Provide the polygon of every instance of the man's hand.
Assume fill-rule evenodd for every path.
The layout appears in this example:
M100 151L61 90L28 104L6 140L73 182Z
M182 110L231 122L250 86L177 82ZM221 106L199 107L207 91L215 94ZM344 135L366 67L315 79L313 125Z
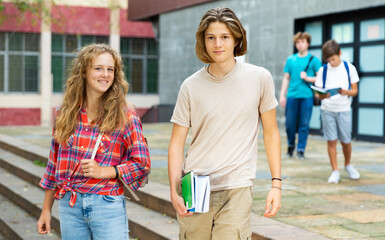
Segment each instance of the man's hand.
M316 93L316 97L320 99L321 100L328 98L330 98L330 94L328 91L326 94L322 94Z
M306 81L307 81L307 73L304 71L303 70L300 74L300 78Z
M183 198L176 194L173 194L171 197L172 204L174 208L177 212L181 218L188 217L193 215L193 212L189 212L184 204L184 202Z
M276 188L272 188L269 193L266 200L265 212L264 215L266 217L274 217L278 212L281 206L281 190Z
M344 89L340 89L338 92L342 95L345 96L345 95L349 96L349 90Z
M104 175L103 167L100 166L95 160L89 159L82 159L81 162L82 171L83 171L85 177L89 177L97 179L100 179L105 178Z
M286 97L282 97L281 95L279 102L281 107L284 108L286 107Z

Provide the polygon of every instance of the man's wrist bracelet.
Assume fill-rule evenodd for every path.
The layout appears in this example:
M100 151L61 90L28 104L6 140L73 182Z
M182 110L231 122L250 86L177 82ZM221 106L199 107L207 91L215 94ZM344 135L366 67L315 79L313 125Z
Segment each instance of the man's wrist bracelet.
M116 174L115 179L118 179L119 175L118 171L116 166L113 166Z
M282 192L282 188L280 187L275 186L271 186L271 188L276 188L281 190Z
M270 180L274 181L272 180L277 180L282 181L282 179L280 178L273 178Z

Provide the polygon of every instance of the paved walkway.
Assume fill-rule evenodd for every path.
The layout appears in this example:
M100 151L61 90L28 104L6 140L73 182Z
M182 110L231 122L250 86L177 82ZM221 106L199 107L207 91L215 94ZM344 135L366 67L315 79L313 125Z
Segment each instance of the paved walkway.
M353 142L353 151L352 162L361 173L361 179L357 181L350 180L343 168L343 157L341 147L338 148L338 164L341 170L341 182L337 184L328 184L327 179L331 172L326 149L326 143L320 136L310 136L305 160L299 160L282 156L282 172L284 180L284 188L282 202L282 207L279 214L273 219L312 231L333 239L385 239L385 144L362 142ZM168 185L167 174L167 149L171 131L171 124L143 124L144 131L149 142L153 168L151 174L150 181L155 181ZM261 216L264 210L265 198L270 186L270 177L267 160L264 150L262 138L261 137L259 147L258 172L253 186L254 194L253 212ZM49 148L51 129L36 127L1 127L0 132L37 144ZM286 147L284 134L282 134L282 153L285 153ZM187 143L192 139L189 135Z

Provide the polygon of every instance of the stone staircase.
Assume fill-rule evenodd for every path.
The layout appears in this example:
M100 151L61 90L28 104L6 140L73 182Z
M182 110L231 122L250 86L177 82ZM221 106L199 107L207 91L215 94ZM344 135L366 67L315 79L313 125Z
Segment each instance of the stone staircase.
M60 229L58 208L56 202L52 208L51 234L43 236L38 234L36 224L37 220L40 215L45 191L37 185L46 169L33 163L35 161L46 162L49 154L49 149L42 148L5 135L0 134L0 239L60 239ZM129 222L130 237L134 237L140 240L153 240L178 239L179 229L174 210L170 201L168 186L153 182L136 192L141 201L127 201L127 210ZM297 240L304 239L321 240L326 238L314 233L293 226L252 214L252 222L253 240L277 239ZM129 192L125 191L126 196L129 196Z

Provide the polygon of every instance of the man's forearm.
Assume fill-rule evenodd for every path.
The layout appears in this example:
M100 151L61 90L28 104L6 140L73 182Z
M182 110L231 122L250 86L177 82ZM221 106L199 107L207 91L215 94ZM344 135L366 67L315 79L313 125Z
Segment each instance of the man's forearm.
M280 98L282 98L286 97L287 89L288 89L289 81L285 76L282 81L281 89L280 94Z
M280 138L278 128L275 130L268 130L265 134L265 129L264 132L264 137L263 135L265 146L266 152L270 169L271 175L274 178L281 178L281 160L280 155L281 157L280 144Z
M315 82L317 78L315 75L315 77L311 77L307 76L305 80L304 78L305 81L311 83L315 83Z
M176 194L180 184L180 182L182 171L183 155L183 151L177 150L176 151L174 147L171 147L169 151L168 165L168 169L170 188L170 193L172 194Z

